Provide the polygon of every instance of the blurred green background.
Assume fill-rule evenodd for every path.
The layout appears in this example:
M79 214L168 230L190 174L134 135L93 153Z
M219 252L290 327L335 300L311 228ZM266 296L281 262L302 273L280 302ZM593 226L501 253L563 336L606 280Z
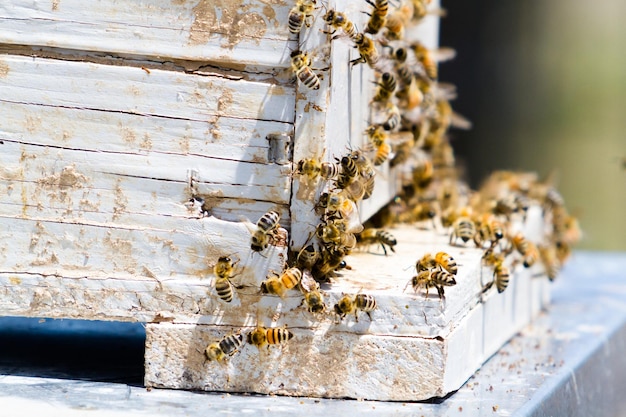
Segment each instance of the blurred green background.
M443 1L442 5L449 13L441 22L441 45L457 49L457 59L440 65L440 80L457 84L459 96L453 103L454 109L468 118L475 124L471 131L452 131L452 137L457 156L465 163L467 178L474 189L494 169L509 169L538 172L543 178L556 169L557 187L565 199L567 208L579 218L584 234L583 239L577 248L584 249L626 251L626 171L623 160L626 154L626 0L600 0L592 2L579 0L533 1Z

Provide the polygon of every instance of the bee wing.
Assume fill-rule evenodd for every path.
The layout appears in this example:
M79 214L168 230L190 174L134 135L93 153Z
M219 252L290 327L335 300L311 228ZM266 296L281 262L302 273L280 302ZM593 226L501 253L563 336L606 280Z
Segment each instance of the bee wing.
M451 126L452 126L459 129L468 130L472 128L472 123L471 121L460 114L454 111L453 111L451 115Z
M318 289L319 287L318 283L315 280L312 275L310 271L305 269L302 274L302 277L299 285L300 285L302 291L307 293Z
M393 132L389 134L389 141L393 148L407 143L410 144L414 144L414 136L412 132L408 131L400 131L398 132Z
M439 63L448 61L454 59L456 56L456 50L450 47L441 47L432 51L432 55L434 60Z
M253 223L247 218L244 216L238 216L239 220L244 224L251 234L255 234L258 229L257 225Z

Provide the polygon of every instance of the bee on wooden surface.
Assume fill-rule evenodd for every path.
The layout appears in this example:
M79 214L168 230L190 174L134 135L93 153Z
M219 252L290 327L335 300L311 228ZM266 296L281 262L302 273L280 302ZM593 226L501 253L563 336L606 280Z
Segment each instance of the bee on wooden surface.
M426 288L426 297L428 297L430 287L436 289L441 300L445 299L445 294L444 287L456 285L455 276L449 272L438 267L432 269L424 270L420 272L409 281L416 293L422 288Z
M296 0L296 4L290 11L288 18L288 27L290 32L295 34L299 33L304 25L310 28L310 20L313 16L316 4L316 0Z
M400 222L409 223L420 223L428 221L432 222L433 227L437 227L436 226L435 220L437 216L437 210L433 203L429 201L421 201L416 203L405 212L399 213L398 219Z
M286 291L291 289L298 285L302 277L302 272L298 267L293 267L287 269L280 274L268 278L261 283L261 291L262 293L278 295L283 298Z
M367 314L371 321L371 312L377 308L377 302L373 296L365 294L356 294L355 296L345 295L334 305L334 311L342 319L348 314L355 313L355 319L358 323L358 312L359 310Z
M318 228L317 235L324 245L340 248L345 251L351 251L356 246L357 242L354 233L347 232L341 223L334 222L334 223L321 224Z
M358 50L360 57L350 61L352 65L360 63L367 63L371 68L375 68L380 58L378 51L374 42L370 37L362 33L357 33L353 39L355 46Z
M401 120L401 115L400 110L397 105L396 105L388 101L385 111L385 117L386 117L385 121L382 125L385 130L390 131L394 130L400 126Z
M353 22L349 20L345 14L332 9L327 11L324 17L325 22L332 28L331 35L335 34L337 30L341 29L350 39L354 40L358 33L355 26Z
M395 237L390 233L384 230L380 229L370 228L365 228L357 237L357 242L362 245L369 245L378 243L383 249L385 255L388 255L386 247L388 246L391 251L395 252L394 246L397 245L397 241Z
M485 263L493 267L493 281L492 281L486 285L483 291L487 291L495 283L497 289L500 294L505 291L509 284L510 278L510 271L504 264L504 255L501 253L495 253L489 249L483 257Z
M339 193L335 192L327 193L322 193L318 205L325 209L325 216L328 218L338 218L347 220L349 224L345 230L351 230L350 222L354 221L358 221L358 209L355 202L348 197L348 193L344 191Z
M251 240L251 250L259 252L267 248L271 234L279 227L280 215L277 211L269 211L262 216L257 223L256 230L253 234Z
M511 240L511 250L515 249L523 258L523 265L527 268L531 266L536 262L539 257L539 252L536 245L532 242L526 239L521 233L517 233Z
M337 164L330 162L322 162L318 159L312 158L306 158L299 161L297 165L296 173L307 176L310 180L315 180L318 176L326 180L329 180L337 177L339 173L339 167Z
M374 102L385 102L389 100L392 96L397 87L397 83L394 75L388 72L384 72L380 77L380 79L377 83L377 88L372 100Z
M291 52L291 68L294 73L300 82L308 88L311 89L316 90L320 88L320 81L318 76L311 67L311 62L308 53L297 50Z
M399 8L389 15L386 20L385 25L386 30L384 34L385 38L391 41L404 39L405 27L411 17L406 13L412 9L403 8Z
M370 141L374 146L378 146L382 143L387 141L390 135L383 129L382 125L378 125L374 124L369 126L364 132L368 137Z
M296 261L297 265L302 269L311 269L315 263L316 263L320 256L319 251L315 249L315 247L312 243L304 247L300 250L297 256Z
M340 189L344 189L354 182L357 176L358 172L358 168L353 158L347 156L343 156L340 162L342 169L336 180L336 186Z
M232 262L231 258L226 256L221 256L218 260L214 268L214 273L216 277L215 288L220 299L226 302L231 302L234 294L234 289L230 279L233 275L236 262Z
M555 245L543 245L538 247L539 252L541 261L544 266L546 274L551 282L557 277L561 267L561 263L557 256L557 251Z
M433 164L431 160L424 157L414 168L412 172L412 184L416 190L423 190L429 187L432 182L434 178L434 169Z
M256 346L260 349L262 347L266 345L279 345L284 344L294 337L293 333L285 327L281 328L274 328L259 327L247 334L247 343Z
M389 134L385 132L381 125L371 125L366 129L366 133L369 137L370 141L374 147L375 153L372 159L372 163L376 166L378 166L385 162L388 158L391 151L391 145L388 140Z
M328 281L334 275L336 271L347 267L344 258L347 252L338 248L332 248L329 250L324 250L321 255L321 257L315 265L311 272L315 280L322 282Z
M436 50L430 50L425 45L420 42L415 42L411 44L411 46L417 60L422 66L426 75L432 80L436 80L438 77L438 70L437 66L438 62L446 61L454 58L456 54L455 50L451 48L440 48Z
M416 269L418 273L424 271L431 270L439 266L447 271L452 275L456 275L458 271L458 266L456 262L453 257L445 252L437 252L434 257L429 253L426 254L416 262Z
M367 181L352 181L346 188L345 190L347 197L356 203L364 199L369 190L369 194L370 196L374 185L373 180L373 176ZM366 185L368 185L368 189L366 189Z
M324 298L319 289L314 289L304 293L304 301L307 306L307 310L312 313L321 313L325 311L326 307L324 303Z
M452 231L450 235L450 244L456 244L457 240L461 239L463 243L468 243L466 242L473 238L476 233L476 228L475 224L470 217L461 216L455 220L452 226Z
M244 339L243 335L239 333L228 335L216 342L209 344L204 353L206 357L209 361L223 361L228 356L233 356L242 347Z
M389 7L388 0L376 0L374 1L368 0L365 1L373 7L373 9L370 15L369 13L370 18L366 26L365 33L376 35L385 25L386 19Z
M411 81L396 92L396 96L398 99L398 106L405 111L411 111L419 107L424 101L424 94L418 83L414 77Z
M375 185L375 178L376 177L372 176L363 180L363 186L364 192L362 198L364 200L370 198L373 193Z
M477 224L476 232L474 236L474 241L477 247L483 247L485 242L489 242L491 247L495 246L504 236L504 225L494 216L486 212L480 219Z

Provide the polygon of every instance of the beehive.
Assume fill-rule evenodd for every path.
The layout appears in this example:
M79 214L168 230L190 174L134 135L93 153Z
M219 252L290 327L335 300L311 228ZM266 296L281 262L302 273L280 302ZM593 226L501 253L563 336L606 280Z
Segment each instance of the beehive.
M348 65L358 54L347 39L330 40L320 15L329 9L342 10L363 28L365 3L320 3L310 26L294 37L286 28L291 2L257 1L159 0L146 3L128 0L93 4L74 0L16 1L1 7L0 105L5 120L0 129L0 233L5 243L1 252L0 315L139 321L147 323L146 378L147 386L390 400L415 400L444 395L460 386L484 360L549 301L547 283L522 270L503 298L481 291L490 273L481 274L481 250L448 247L444 234L405 228L391 230L399 238L398 253L391 257L356 252L347 262L354 268L324 288L329 311L343 292L375 294L380 309L359 319L312 314L300 305L303 297L295 292L283 298L259 294L259 282L284 268L289 248L298 251L310 237L320 220L314 206L325 183L305 184L294 172L294 162L315 156L330 161L365 143L363 132L370 120L373 70L366 65ZM404 290L420 253L445 249L462 262L458 285L449 290L446 302ZM296 336L287 346L269 349L248 347L226 364L206 363L202 354L208 343L236 330L248 331L258 326L288 326ZM387 162L377 170L375 195L358 206L362 222L387 203L401 189L405 168L390 169ZM261 253L251 253L249 222L254 223L270 209L278 212L288 237ZM312 64L323 77L318 91L294 83L289 54L298 48L322 53ZM235 301L226 305L215 294L213 268L220 255L238 258ZM406 36L435 47L438 18L433 14L408 29ZM542 228L543 220L535 215L525 227Z

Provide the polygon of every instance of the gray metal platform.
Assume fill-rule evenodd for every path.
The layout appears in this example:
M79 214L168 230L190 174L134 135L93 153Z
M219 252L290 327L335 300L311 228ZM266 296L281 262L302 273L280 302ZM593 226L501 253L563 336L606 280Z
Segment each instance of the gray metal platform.
M216 394L163 390L148 391L142 387L144 330L138 324L0 318L0 417L47 416L191 416L255 414L259 416L308 415L354 415L495 416L607 416L626 415L626 291L626 253L610 253L576 252L554 285L552 308L498 352L458 391L447 398L418 403L399 403Z

